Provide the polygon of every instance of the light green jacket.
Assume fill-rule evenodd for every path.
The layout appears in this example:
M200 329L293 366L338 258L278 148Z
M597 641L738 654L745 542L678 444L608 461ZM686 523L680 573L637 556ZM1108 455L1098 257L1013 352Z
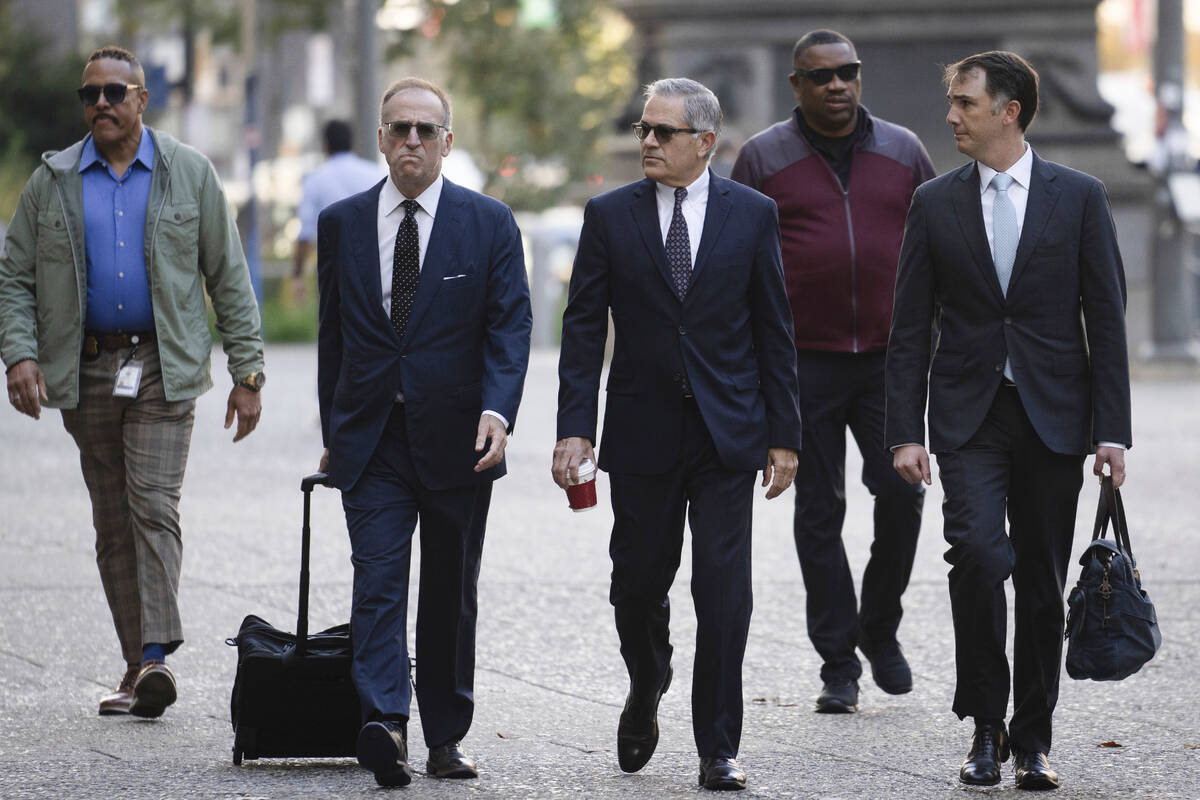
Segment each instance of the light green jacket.
M214 168L205 156L163 132L143 128L154 140L156 153L147 210L144 250L167 401L195 398L211 387L210 362L212 340L208 330L205 289L211 300L232 380L239 380L264 367L260 317L236 227ZM45 377L50 408L75 408L79 397L79 367L86 315L87 284L81 175L77 172L83 146L83 140L63 151L47 153L22 192L0 258L0 354L7 368L24 359L36 358Z

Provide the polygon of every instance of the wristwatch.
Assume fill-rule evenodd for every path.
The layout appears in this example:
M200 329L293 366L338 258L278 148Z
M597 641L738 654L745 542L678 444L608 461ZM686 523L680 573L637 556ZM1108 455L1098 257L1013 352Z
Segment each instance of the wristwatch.
M238 381L236 385L247 389L253 392L259 392L265 383L265 374L261 371L252 373Z

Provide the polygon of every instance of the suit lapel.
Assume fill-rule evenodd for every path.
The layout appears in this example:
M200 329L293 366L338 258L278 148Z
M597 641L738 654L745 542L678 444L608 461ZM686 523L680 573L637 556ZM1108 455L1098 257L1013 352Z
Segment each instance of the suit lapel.
M635 189L635 200L630 209L636 225L642 237L644 244L661 276L673 293L675 290L666 255L658 212L655 182L647 178L640 182Z
M984 226L978 171L977 166L973 163L961 169L954 184L953 206L963 235L973 260L983 279L993 293L997 301L1003 303L1004 294L1000 286Z
M369 300L367 313L381 316L390 329L390 322L382 305L382 292L378 243L378 205L382 182L362 195L354 210L354 217L351 223L352 250L354 255L353 263L358 266L357 279L362 282L365 297Z
M406 342L418 327L424 315L440 288L449 266L455 262L457 236L463 229L460 218L464 195L459 187L444 179L441 194L438 200L437 211L420 271L418 283L404 338Z
M706 263L715 243L718 239L732 207L731 203L726 196L729 190L726 180L710 172L709 177L710 181L705 220L696 258L691 275L690 284L694 285L698 278L700 272Z
M1056 204L1061 191L1054 183L1056 176L1052 168L1034 154L1033 166L1024 221L1009 286L1010 295L1039 241Z

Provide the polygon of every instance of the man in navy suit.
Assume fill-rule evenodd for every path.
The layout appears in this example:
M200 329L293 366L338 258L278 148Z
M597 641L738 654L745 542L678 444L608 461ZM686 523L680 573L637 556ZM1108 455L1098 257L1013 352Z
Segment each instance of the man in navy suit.
M1014 752L1017 788L1054 789L1060 781L1048 764L1052 714L1057 701L1064 622L1063 596L1085 454L1095 451L1094 474L1108 466L1117 486L1125 477L1125 448L1131 445L1130 392L1124 317L1126 290L1122 264L1105 189L1095 178L1036 157L1023 138L1037 108L1037 74L1025 60L1012 52L994 51L969 57L946 69L950 123L959 150L975 161L920 186L913 197L902 246L886 367L886 441L898 472L910 482L931 481L923 420L928 396L929 448L936 454L945 495L943 507L956 652L957 685L953 708L960 718L974 717L975 736L959 777L965 784L988 785L1000 782L1000 765ZM1004 582L1012 576L1015 596L1014 709L1007 730L1004 723L1009 695Z
M508 207L442 178L441 163L452 147L450 102L442 89L422 79L406 78L392 85L383 96L378 142L391 173L380 185L327 207L318 221L318 271L320 302L318 385L325 452L320 465L342 494L352 548L354 583L351 623L354 646L353 676L362 704L364 723L358 742L358 758L380 785L401 786L410 782L406 728L411 702L406 631L409 564L413 531L420 520L421 583L415 642L421 659L415 683L431 776L473 779L477 767L459 748L472 720L477 581L492 482L505 474L504 449L516 417L528 361L531 324L529 294L519 232Z
M754 475L761 468L767 499L780 495L794 479L801 432L791 315L784 287L776 203L758 192L715 175L708 167L722 120L717 98L697 81L664 79L647 86L643 118L634 125L646 179L598 196L588 203L563 320L557 441L552 469L555 482L566 488L584 459L595 459L598 390L611 309L615 335L599 468L609 472L614 520L610 548L613 567L610 597L631 685L618 727L618 758L622 770L634 773L648 762L658 742L657 707L672 678L668 592L680 563L685 514L692 530L692 589L698 624L692 700L693 727L700 760L699 784L710 789L744 789L747 778L736 762L742 722L741 668L751 613L751 515Z

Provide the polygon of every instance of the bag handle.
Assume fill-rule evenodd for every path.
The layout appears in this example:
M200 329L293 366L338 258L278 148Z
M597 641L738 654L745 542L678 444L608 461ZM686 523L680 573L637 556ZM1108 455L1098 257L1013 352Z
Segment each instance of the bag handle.
M309 569L310 557L310 500L314 485L330 486L327 474L318 472L302 479L301 489L304 497L301 559L295 653L297 657L303 657L306 653L308 633Z
M1114 542L1119 550L1129 558L1132 564L1136 563L1131 548L1126 517L1119 489L1114 486L1111 475L1103 475L1101 479L1101 488L1093 534L1093 540L1105 538L1110 519L1112 524Z

